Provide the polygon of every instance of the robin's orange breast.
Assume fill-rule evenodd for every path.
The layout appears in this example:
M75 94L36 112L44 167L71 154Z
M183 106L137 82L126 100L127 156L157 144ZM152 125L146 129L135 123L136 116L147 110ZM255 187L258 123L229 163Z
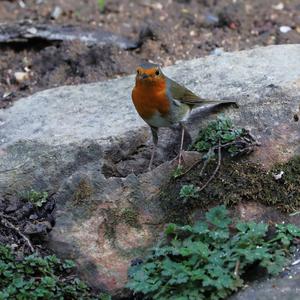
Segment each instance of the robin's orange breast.
M165 87L156 88L155 86L149 86L140 84L135 86L132 92L132 99L136 109L140 116L146 121L151 118L155 115L159 113L162 117L168 114L170 109L170 103L168 99L165 91Z

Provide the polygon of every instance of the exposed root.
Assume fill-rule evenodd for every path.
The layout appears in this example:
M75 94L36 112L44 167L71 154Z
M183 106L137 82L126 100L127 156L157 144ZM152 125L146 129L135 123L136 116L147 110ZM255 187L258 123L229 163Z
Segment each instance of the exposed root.
M1 223L1 224L7 228L13 229L19 236L23 238L24 242L25 241L29 248L32 253L36 252L33 246L28 237L21 232L19 228L18 228L11 222L7 219L14 219L10 217L5 215L2 213L0 213Z
M205 189L212 180L213 180L217 173L220 167L221 163L222 156L221 155L221 144L219 140L218 151L218 162L216 167L213 173L208 180L203 186L198 188L197 191L200 192ZM208 163L204 164L200 172L200 173L204 171L204 168L207 164ZM209 159L206 160L206 161L207 162Z

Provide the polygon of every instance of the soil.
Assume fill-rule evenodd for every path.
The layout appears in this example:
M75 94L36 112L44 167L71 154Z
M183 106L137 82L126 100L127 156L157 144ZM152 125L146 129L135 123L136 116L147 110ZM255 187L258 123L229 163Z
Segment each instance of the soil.
M9 195L4 199L0 199L0 244L5 245L10 245L14 251L21 255L26 255L30 254L34 251L42 254L46 254L50 253L44 243L47 239L48 234L52 229L55 224L55 222L53 214L55 206L54 200L51 196L47 196L47 202L42 205L36 205L34 202L30 201L25 196L19 195Z
M0 108L8 107L14 101L37 91L58 86L94 82L133 73L139 61L148 60L159 63L163 66L171 65L177 61L200 57L211 54L216 55L222 51L233 51L274 44L293 43L300 43L300 1L278 0L265 1L261 0L173 0L159 1L143 0L139 1L121 0L106 0L103 11L99 8L97 0L91 1L53 0L23 0L18 1L0 1L0 22L13 23L17 21L27 20L35 24L77 25L89 29L103 29L140 42L136 50L123 50L114 45L100 46L87 46L77 41L71 42L47 42L39 40L22 43L0 44L1 53L0 70ZM16 81L15 72L26 72L22 80ZM290 31L283 33L281 26L288 26Z

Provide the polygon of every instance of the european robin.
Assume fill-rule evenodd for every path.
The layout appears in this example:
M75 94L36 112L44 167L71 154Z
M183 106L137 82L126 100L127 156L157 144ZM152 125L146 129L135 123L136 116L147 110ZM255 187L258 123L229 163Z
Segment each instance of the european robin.
M216 104L225 103L230 104L235 102L209 100L201 98L185 87L181 85L164 75L159 65L150 63L143 63L136 69L136 78L135 85L132 91L132 97L133 103L138 113L145 122L150 126L154 145L149 165L149 169L151 169L155 152L158 142L158 129L161 127L169 127L175 124L179 123L182 128L181 141L179 157L179 166L181 163L182 151L184 136L184 129L183 122L188 116L191 110L196 107L211 103Z

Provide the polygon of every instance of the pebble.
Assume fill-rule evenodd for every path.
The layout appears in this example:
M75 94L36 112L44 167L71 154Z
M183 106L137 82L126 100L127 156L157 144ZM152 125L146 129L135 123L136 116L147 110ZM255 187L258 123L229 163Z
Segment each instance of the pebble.
M12 92L5 92L2 97L4 98L2 99L5 99L12 95Z
M281 2L277 4L272 6L273 9L278 10L283 10L284 6L285 5Z
M273 174L274 179L277 180L281 179L284 174L284 173L285 172L281 171L277 174Z
M6 213L10 213L14 212L18 209L19 205L19 202L16 200L11 200L9 205L6 207L5 211Z
M209 25L213 25L214 26L218 25L219 21L220 21L218 16L211 14L206 14L204 20L205 20L205 24L209 26Z
M59 6L55 6L51 14L51 18L54 19L55 19L59 18L63 11L61 7Z
M152 5L152 6L154 9L161 10L163 9L163 5L159 2L157 2Z
M223 48L215 48L214 50L209 53L212 55L217 56L221 56L225 52Z
M15 80L19 83L25 82L24 81L29 79L29 74L26 72L15 72L14 74Z
M291 27L287 26L280 26L279 30L280 30L281 33L287 33L292 30Z
M52 228L51 224L47 221L43 221L35 224L31 223L27 223L24 229L24 233L30 235L46 235Z
M16 213L16 216L17 220L21 220L25 218L30 215L34 208L32 203L28 202L22 206Z
M26 5L24 1L20 0L18 3L21 8L26 8Z

